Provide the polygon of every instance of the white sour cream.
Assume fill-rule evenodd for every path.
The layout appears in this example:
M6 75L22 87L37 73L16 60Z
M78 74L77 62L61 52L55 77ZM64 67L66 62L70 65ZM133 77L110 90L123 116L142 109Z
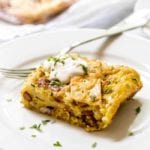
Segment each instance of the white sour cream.
M64 57L60 57L62 58L58 58L61 60L56 63L54 60L46 61L45 61L43 65L44 65L45 68L47 68L51 69L50 78L51 79L59 79L62 83L66 83L69 82L70 78L77 75L81 75L85 74L85 72L83 68L84 67L82 66L87 67L87 62L81 59L73 59L70 57L68 57L64 59ZM62 59L62 63L61 61Z

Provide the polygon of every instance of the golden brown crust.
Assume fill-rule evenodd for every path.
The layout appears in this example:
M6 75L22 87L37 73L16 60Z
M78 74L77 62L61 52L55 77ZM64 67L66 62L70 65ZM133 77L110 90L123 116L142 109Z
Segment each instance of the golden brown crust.
M29 0L1 0L0 3L0 8L2 12L7 14L11 16L15 16L21 24L22 23L37 23L46 21L47 19L48 18L58 14L66 9L75 2L78 0L31 0L33 1Z

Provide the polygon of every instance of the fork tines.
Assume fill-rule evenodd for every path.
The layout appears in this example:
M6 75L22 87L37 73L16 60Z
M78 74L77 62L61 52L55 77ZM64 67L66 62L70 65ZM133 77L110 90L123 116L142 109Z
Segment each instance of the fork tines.
M12 69L0 68L0 71L2 74L3 75L10 78L19 78L17 77L22 78L27 77L29 73L30 74L33 70L37 69L35 68L21 69Z

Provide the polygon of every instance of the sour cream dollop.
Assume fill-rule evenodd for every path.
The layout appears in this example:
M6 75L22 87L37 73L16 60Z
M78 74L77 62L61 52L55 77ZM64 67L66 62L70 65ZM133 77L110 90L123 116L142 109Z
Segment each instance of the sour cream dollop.
M61 81L62 83L66 83L69 82L71 77L78 75L84 75L86 73L88 65L87 62L79 58L74 58L70 56L71 57L67 56L68 57L64 56L60 56L62 57L52 57L48 60L44 62L43 66L46 68L47 68L51 70L50 75L50 80L53 79L57 79Z

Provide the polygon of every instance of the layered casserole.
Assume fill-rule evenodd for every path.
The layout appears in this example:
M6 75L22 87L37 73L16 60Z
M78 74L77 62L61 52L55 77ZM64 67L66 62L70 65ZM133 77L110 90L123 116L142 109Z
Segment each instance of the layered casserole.
M111 122L117 111L122 102L129 100L132 97L141 89L142 85L139 74L133 69L125 66L110 66L104 63L99 60L82 57L76 54L67 54L67 55L56 57L51 57L42 65L32 72L25 81L21 91L22 101L25 107L54 117L60 119L64 120L70 123L81 127L88 131L97 131L106 128Z

